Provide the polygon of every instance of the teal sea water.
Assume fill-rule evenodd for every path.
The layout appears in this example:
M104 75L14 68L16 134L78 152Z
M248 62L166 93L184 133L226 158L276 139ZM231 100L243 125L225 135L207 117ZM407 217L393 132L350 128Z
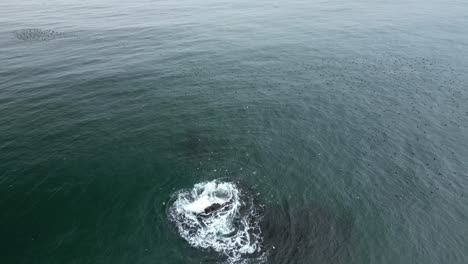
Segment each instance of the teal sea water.
M425 263L468 263L468 2L460 0L316 1L295 0L221 1L208 0L64 1L2 0L0 10L0 264L29 263L263 263ZM256 210L255 220L261 230L260 252L234 259L211 248L196 247L181 236L171 215L179 190L190 190L195 184L217 180L234 183Z

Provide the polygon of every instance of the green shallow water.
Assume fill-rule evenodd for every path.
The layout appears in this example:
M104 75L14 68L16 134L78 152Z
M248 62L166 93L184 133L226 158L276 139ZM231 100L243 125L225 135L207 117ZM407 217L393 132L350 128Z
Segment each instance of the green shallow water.
M259 202L265 206L264 231L265 247L271 251L266 263L468 263L468 53L468 4L463 1L287 1L138 1L130 3L113 3L109 1L23 1L19 3L7 0L0 3L0 232L0 263L220 263L224 257L211 251L192 248L180 237L167 217L167 206L175 192L199 182L220 178L240 182L259 195Z

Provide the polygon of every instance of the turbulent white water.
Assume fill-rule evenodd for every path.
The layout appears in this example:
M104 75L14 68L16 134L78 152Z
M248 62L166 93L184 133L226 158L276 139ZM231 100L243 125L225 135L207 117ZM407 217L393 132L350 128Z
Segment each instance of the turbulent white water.
M211 249L225 254L231 262L236 262L250 255L261 252L262 236L259 225L260 215L253 202L253 198L239 189L234 183L215 180L214 181L198 183L191 190L183 190L177 193L174 202L169 209L169 219L174 222L181 237L185 239L191 246L199 248ZM218 204L216 210L205 211L205 209L214 204Z

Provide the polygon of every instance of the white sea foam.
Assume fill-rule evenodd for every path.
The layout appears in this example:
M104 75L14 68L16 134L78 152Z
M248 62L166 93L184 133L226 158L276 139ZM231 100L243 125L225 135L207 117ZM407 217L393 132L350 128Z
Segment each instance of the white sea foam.
M244 193L233 183L214 180L214 181L198 183L190 190L183 190L177 193L173 204L169 209L169 219L174 222L181 237L185 239L191 246L199 248L211 249L225 254L230 262L239 262L249 255L261 252L262 236L259 224L259 214L253 202L253 198ZM218 204L218 209L205 212L205 209L214 204Z

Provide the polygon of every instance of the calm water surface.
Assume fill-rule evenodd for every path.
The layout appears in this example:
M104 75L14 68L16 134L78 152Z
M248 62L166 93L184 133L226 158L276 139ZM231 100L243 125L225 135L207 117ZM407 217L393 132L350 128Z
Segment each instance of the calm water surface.
M460 0L316 1L141 0L126 2L89 0L53 1L0 1L0 263L224 263L226 257L213 251L193 248L178 234L167 213L175 191L218 178L237 182L256 195L257 203L264 206L262 226L267 263L468 263L468 2Z

